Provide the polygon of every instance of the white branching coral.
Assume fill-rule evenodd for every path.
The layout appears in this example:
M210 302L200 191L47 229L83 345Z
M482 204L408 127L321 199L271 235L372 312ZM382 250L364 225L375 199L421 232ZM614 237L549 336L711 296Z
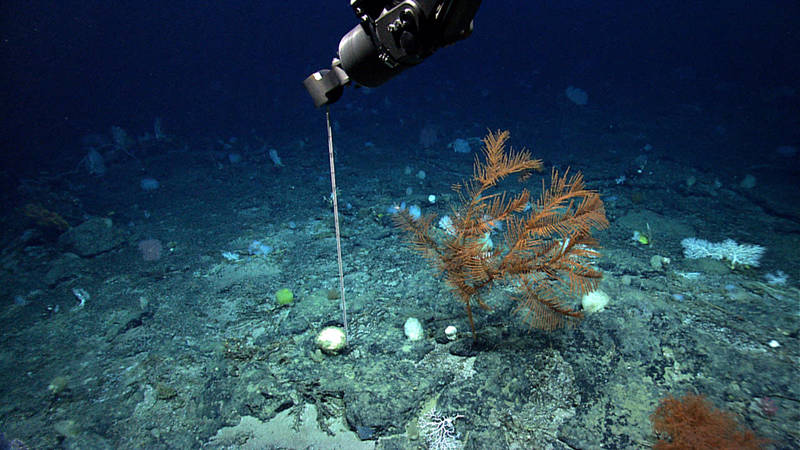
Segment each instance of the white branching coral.
M758 267L760 264L760 259L766 249L762 246L749 244L739 244L730 238L720 243L714 243L704 240L692 237L683 239L680 244L684 247L684 256L689 259L697 259L707 257L718 260L725 259L730 261L732 270L738 264L743 266Z
M452 450L460 448L462 444L458 439L454 423L456 420L465 416L458 414L454 416L444 416L434 409L419 418L418 423L421 435L423 436L430 450Z

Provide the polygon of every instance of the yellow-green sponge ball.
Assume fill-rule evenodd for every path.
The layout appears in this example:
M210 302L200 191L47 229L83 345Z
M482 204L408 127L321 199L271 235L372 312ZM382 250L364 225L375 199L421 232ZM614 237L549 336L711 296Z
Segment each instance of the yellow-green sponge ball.
M275 294L277 303L282 306L291 304L294 298L293 294L291 290L287 288L279 289Z

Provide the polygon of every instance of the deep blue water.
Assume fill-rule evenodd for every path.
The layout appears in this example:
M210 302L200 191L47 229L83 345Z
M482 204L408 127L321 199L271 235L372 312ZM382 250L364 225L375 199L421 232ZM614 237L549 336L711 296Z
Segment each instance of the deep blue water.
M316 109L301 82L314 71L329 68L342 36L358 24L348 1L3 1L0 6L0 256L0 440L19 438L34 448L226 448L218 432L250 414L265 422L304 411L313 402L329 417L344 416L365 443L417 449L422 441L406 431L431 400L453 418L470 448L529 447L545 442L553 448L644 448L655 440L648 417L663 396L698 391L782 448L800 448L797 434L800 272L800 1L485 1L478 11L472 36L445 48L377 88L350 86L330 109L336 150L345 280L353 339L344 355L322 355L313 340L323 326L340 325L338 270L332 225L324 108ZM486 130L510 130L514 148L527 147L549 169L582 171L589 189L600 192L610 226L596 233L603 257L596 261L611 301L606 309L570 330L527 331L502 299L509 286L491 291L491 313L475 307L475 325L466 321L460 300L405 243L390 217L402 203L426 214L454 214L452 185L467 178ZM689 257L680 243L690 236L722 246L729 238L760 250L748 263ZM426 331L422 341L406 341L402 326L408 317L420 318ZM294 303L276 306L273 292L291 287ZM564 306L579 308L581 292L565 292ZM565 247L572 237L549 234L543 241ZM454 343L443 335L446 325L457 325L460 335ZM509 180L495 188L517 194L521 186ZM540 178L531 178L533 197L540 194ZM497 249L506 244L495 227Z
M36 170L48 156L81 156L80 137L90 133L104 133L114 124L136 133L150 128L155 117L162 118L165 129L180 135L239 135L252 132L288 140L287 131L319 134L318 112L314 110L300 82L311 72L329 66L341 36L357 23L347 1L303 2L158 2L154 1L120 2L85 1L35 2L9 0L2 4L2 121L0 127L5 165L22 170ZM783 0L752 3L744 1L710 2L484 2L476 16L474 36L440 51L421 65L397 77L365 100L350 89L337 107L366 108L391 100L392 107L379 113L389 124L405 117L428 119L447 109L456 120L480 122L487 128L511 127L505 118L544 108L537 94L558 92L572 84L590 93L590 104L611 110L633 101L656 110L660 105L731 100L730 108L719 115L736 115L780 87L796 88L800 73L800 39L797 28L800 11L797 1ZM770 130L761 137L766 148L798 144L796 96L778 105ZM389 125L375 134L396 133Z

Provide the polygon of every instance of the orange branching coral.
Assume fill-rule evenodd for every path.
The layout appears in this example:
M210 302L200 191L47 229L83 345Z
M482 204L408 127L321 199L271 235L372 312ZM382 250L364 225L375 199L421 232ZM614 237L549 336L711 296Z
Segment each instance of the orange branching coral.
M53 230L57 232L62 232L69 229L69 225L63 217L57 213L49 210L38 204L29 203L24 206L22 210L23 214L34 221L36 225L44 229Z
M483 160L476 158L473 177L465 183L453 186L460 198L449 216L452 224L443 238L438 239L431 233L435 215L428 215L415 219L406 211L396 214L395 223L408 233L412 247L423 253L440 273L465 306L474 338L476 337L472 309L473 304L484 309L490 308L481 298L481 292L496 282L507 283L516 289L517 309L531 327L550 330L569 324L583 316L562 302L565 296L585 293L594 289L601 274L591 263L599 255L591 231L608 227L602 200L596 192L586 189L581 173L570 175L553 170L549 187L543 182L539 199L532 202L529 190L523 188L520 193L496 192L497 184L510 175L517 174L521 181L526 181L533 170L542 171L542 161L532 158L527 150L516 151L506 148L509 132L499 132L487 134L483 141ZM496 246L493 241L492 232L501 235Z
M717 409L702 395L686 394L683 398L677 399L671 396L662 399L659 405L651 417L654 431L662 438L652 447L657 450L690 450L694 449L737 450L759 449L766 441L757 437L754 432L739 425L734 419L731 413Z

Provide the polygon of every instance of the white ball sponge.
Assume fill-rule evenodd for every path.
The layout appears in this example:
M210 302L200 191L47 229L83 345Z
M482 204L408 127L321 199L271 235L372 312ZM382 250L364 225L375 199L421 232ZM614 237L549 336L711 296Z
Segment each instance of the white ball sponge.
M315 342L318 348L325 353L333 355L340 353L347 345L345 333L341 328L333 326L329 326L322 329L316 338Z
M583 310L590 314L604 310L605 306L610 302L610 296L601 290L596 290L585 294L582 298L582 304Z
M416 318L410 317L405 321L404 328L404 332L408 339L412 341L417 341L423 339L424 333L421 322Z

